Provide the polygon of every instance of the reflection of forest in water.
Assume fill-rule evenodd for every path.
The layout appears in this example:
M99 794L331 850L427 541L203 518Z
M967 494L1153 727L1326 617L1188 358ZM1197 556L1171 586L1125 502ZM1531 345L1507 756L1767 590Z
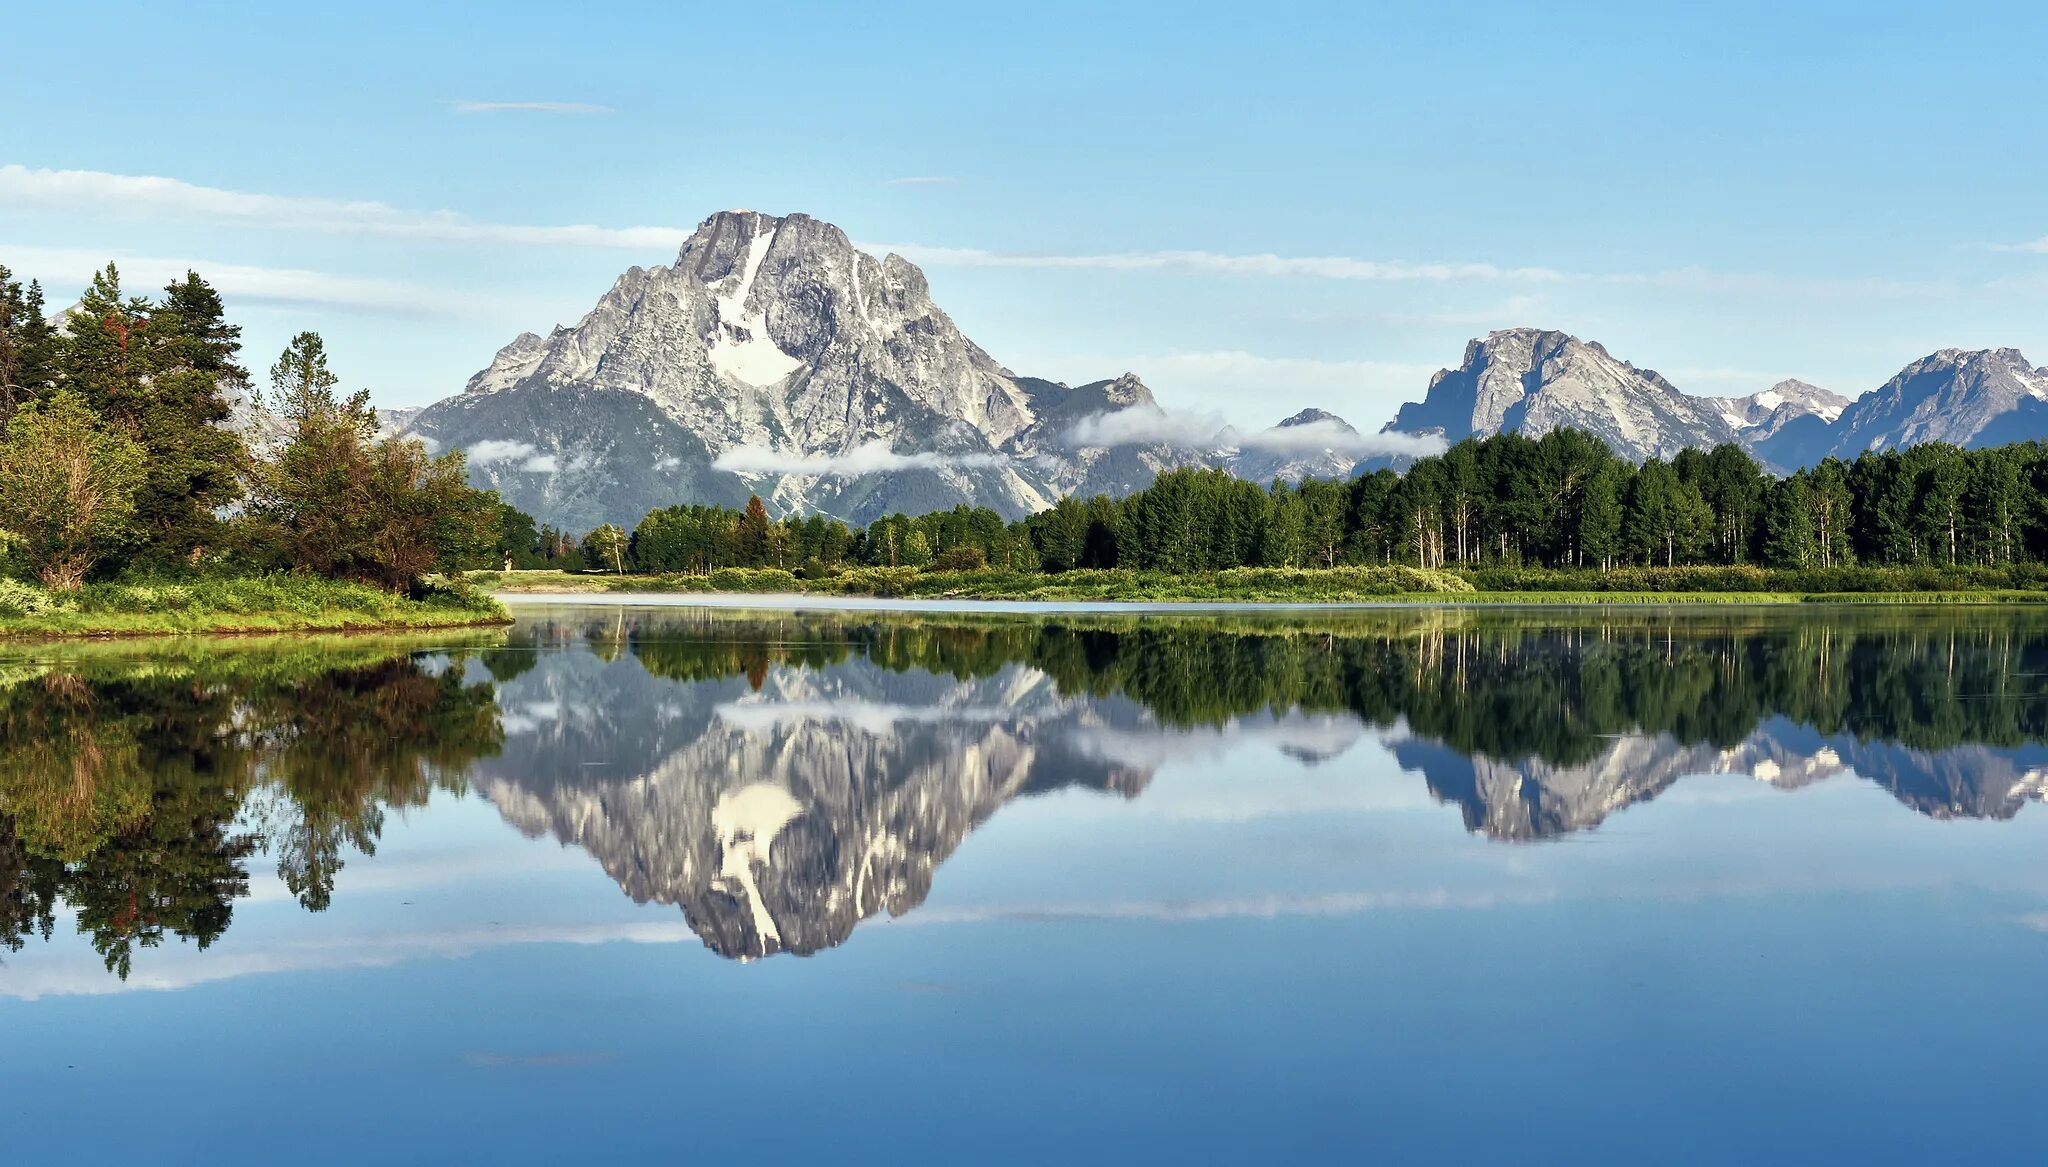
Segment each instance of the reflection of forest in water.
M0 668L0 944L51 933L66 906L116 974L168 934L206 945L225 931L255 863L269 861L305 908L323 909L350 853L374 854L387 810L422 805L435 789L479 793L519 828L581 845L637 900L676 904L712 948L735 957L831 947L871 914L912 910L928 893L933 871L972 830L1012 798L1073 785L1137 797L1167 743L1196 734L1264 734L1304 760L1329 761L1368 728L1484 835L1529 840L1586 828L1690 774L1731 771L1789 788L1850 768L1927 816L2005 818L2043 792L2048 752L2048 619L2010 610L1697 611L1396 611L1286 616L1039 617L577 612L531 618L510 631L422 642L352 639L30 651Z

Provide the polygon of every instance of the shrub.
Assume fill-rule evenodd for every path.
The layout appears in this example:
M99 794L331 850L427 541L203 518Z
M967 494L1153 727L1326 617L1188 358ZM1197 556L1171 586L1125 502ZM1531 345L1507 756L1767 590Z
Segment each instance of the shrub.
M941 551L931 562L926 570L937 572L966 573L986 571L988 567L987 558L981 547L970 545L960 545Z

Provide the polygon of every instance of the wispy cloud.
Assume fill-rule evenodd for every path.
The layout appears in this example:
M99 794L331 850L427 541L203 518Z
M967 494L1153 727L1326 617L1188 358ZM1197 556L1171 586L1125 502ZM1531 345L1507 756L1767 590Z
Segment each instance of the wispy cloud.
M885 180L883 185L892 186L922 186L955 184L961 181L955 176L908 176Z
M448 103L455 112L461 114L474 114L500 112L534 112L572 114L612 114L618 112L612 107L592 103L548 101L453 101Z
M407 210L379 202L262 194L198 185L167 177L124 175L98 171L34 169L11 163L0 167L0 208L146 218L185 219L264 228L425 241L526 246L607 247L672 251L690 237L691 229L645 226L610 228L587 225L536 226L483 222L455 212Z
M36 278L49 287L81 286L110 260L120 268L125 286L137 291L160 286L196 270L226 296L239 301L279 305L324 307L367 313L441 316L489 313L495 303L469 295L397 281L305 270L226 263L210 260L139 256L0 244L0 254L19 276Z
M478 466L516 463L516 469L530 472L553 473L559 469L556 456L540 454L535 446L528 442L513 440L484 440L469 446L465 452L469 463Z
M1360 410L1373 417L1416 392L1437 370L1437 364L1369 360L1266 356L1237 349L1187 352L1088 354L1058 353L1024 353L1012 360L1013 367L1047 370L1098 371L1108 369L1142 369L1146 382L1182 401L1192 396L1208 405L1223 404L1233 416L1252 421L1265 421L1243 408L1243 403L1284 402L1322 405L1340 413Z
M2048 235L2035 240L2013 244L1997 244L1992 246L1993 251L2048 254Z
M790 474L851 476L917 469L934 469L950 467L983 467L1000 465L1005 459L993 454L945 454L929 452L899 453L880 440L863 444L840 455L807 455L748 445L736 446L719 455L712 463L714 468L740 474Z
M1327 451L1355 459L1382 455L1423 456L1442 452L1446 445L1440 437L1399 433L1363 434L1341 423L1328 420L1242 433L1229 428L1219 414L1170 411L1143 405L1084 417L1067 431L1063 439L1068 446L1086 448L1160 444L1204 450L1237 450L1298 454Z
M1092 254L1064 254L996 251L974 248L942 247L913 244L864 244L869 250L893 252L920 264L935 266L1130 271L1160 271L1229 276L1284 277L1397 282L1500 281L1549 282L1569 278L1563 273L1546 267L1509 267L1489 263L1384 261L1339 256L1289 257L1270 253L1232 254L1201 250L1134 251Z

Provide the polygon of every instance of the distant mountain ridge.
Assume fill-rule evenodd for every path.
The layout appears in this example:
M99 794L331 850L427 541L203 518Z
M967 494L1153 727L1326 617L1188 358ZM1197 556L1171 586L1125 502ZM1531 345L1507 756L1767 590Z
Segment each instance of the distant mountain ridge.
M1439 435L1450 441L1511 431L1536 436L1565 426L1590 431L1630 459L1667 458L1682 449L1737 442L1780 473L1815 463L1828 456L1850 458L1865 450L1940 441L1973 448L2048 435L2048 369L2034 369L2017 349L1943 350L1913 363L1880 389L1854 401L1799 380L1785 380L1748 397L1721 398L1688 396L1658 373L1614 357L1600 344L1552 330L1515 327L1469 342L1461 365L1435 374L1423 400L1403 406L1383 432Z
M2048 370L2033 369L2015 349L1941 351L1917 362L1859 401L1792 379L1746 397L1692 397L1657 372L1615 357L1601 344L1552 329L1509 328L1469 342L1459 366L1438 372L1424 394L1373 435L1322 409L1301 410L1267 430L1245 433L1165 411L1135 372L1075 386L1012 372L966 336L932 299L924 274L905 258L862 253L837 226L809 217L734 210L707 217L668 266L629 269L576 325L515 337L454 396L417 411L386 411L387 427L469 455L472 477L540 520L576 531L608 521L630 526L652 508L682 502L739 506L758 493L776 514L822 513L860 524L894 511L916 513L970 503L1017 519L1069 494L1126 496L1174 467L1219 467L1253 480L1348 477L1374 465L1401 464L1443 442L1507 431L1537 436L1563 426L1588 430L1634 461L1735 441L1780 473L1835 455L1926 441L1981 445L2048 435Z

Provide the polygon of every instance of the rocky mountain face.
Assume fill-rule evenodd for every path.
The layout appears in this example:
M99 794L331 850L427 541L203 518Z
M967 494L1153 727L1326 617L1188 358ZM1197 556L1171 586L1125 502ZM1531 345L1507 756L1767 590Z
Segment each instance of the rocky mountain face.
M1459 367L1438 372L1421 402L1404 405L1386 431L1440 434L1449 441L1510 431L1536 436L1564 426L1588 430L1632 460L1671 456L1680 449L1736 442L1773 470L1788 472L1831 455L1849 458L1863 451L1939 441L1975 447L2048 436L2048 369L2034 369L2017 350L1943 350L1913 363L1881 388L1855 401L1801 381L1788 379L1750 397L1691 397L1654 372L1615 358L1600 345L1553 331L1510 328L1471 342Z
M650 508L679 501L735 505L757 492L779 513L825 513L860 523L894 511L915 513L965 502L1019 518L1069 493L1122 495L1144 487L1162 470L1183 466L1235 466L1244 439L1225 431L1204 442L1180 434L1080 441L1074 431L1086 420L1124 411L1158 412L1152 392L1133 374L1077 386L1014 374L969 339L933 301L922 271L897 255L877 259L854 248L840 228L805 216L729 211L707 218L670 266L630 269L577 325L515 337L455 396L395 421L436 448L468 450L474 478L543 521L578 530L608 521L630 526ZM1260 477L1348 473L1356 458L1301 448L1318 430L1293 432L1288 457L1260 456ZM1357 436L1347 424L1317 412L1332 434Z
M1945 349L1912 363L1883 386L1848 406L1828 434L1827 452L1847 459L1867 449L1883 449L1930 442L1945 442L1966 447L1988 446L2048 435L2048 368L2034 368L2016 348L1973 351Z
M1632 460L1669 456L1688 446L1708 446L1735 439L1736 429L1715 402L1683 394L1660 375L1611 356L1603 346L1554 331L1522 328L1499 331L1469 343L1460 366L1436 373L1422 402L1404 405L1387 428L1391 431L1440 434L1450 442L1508 431L1537 436L1566 427L1589 431Z
M1240 451L1228 468L1240 478L1263 484L1278 480L1294 483L1307 478L1348 478L1359 460L1347 451L1355 450L1359 432L1339 416L1320 409L1309 408L1288 417L1262 435L1255 435L1251 443L1240 442Z
M650 506L679 501L730 502L757 491L783 511L822 511L860 520L894 509L919 510L964 500L1015 516L1046 505L1045 482L1028 479L1004 452L1037 422L1030 394L933 304L922 272L898 256L876 259L855 249L838 228L806 216L731 211L707 218L669 267L631 268L575 327L516 337L457 396L425 409L410 430L447 448L532 451L530 456L481 463L477 476L538 517L570 527L636 520Z
M417 412L391 410L386 422L437 447L468 450L474 478L543 521L578 531L608 521L630 526L651 508L681 501L737 505L758 492L776 513L825 513L860 524L893 510L915 513L965 502L1019 518L1068 494L1129 494L1176 466L1220 466L1255 480L1344 477L1385 460L1344 420L1308 409L1263 432L1201 434L1165 413L1135 374L1075 386L1013 373L967 337L933 300L923 272L904 258L861 253L838 227L806 216L728 210L707 218L668 266L629 269L575 326L517 336L456 395ZM2048 433L2048 371L2031 368L2016 350L1934 353L1856 404L1816 386L1789 380L1746 398L1697 398L1591 342L1553 330L1515 327L1469 342L1460 365L1434 376L1422 401L1404 405L1382 434L1434 435L1449 441L1512 430L1536 436L1564 426L1589 430L1635 461L1735 440L1785 471L1828 455L1933 440L1982 445ZM1103 427L1105 416L1139 424Z

